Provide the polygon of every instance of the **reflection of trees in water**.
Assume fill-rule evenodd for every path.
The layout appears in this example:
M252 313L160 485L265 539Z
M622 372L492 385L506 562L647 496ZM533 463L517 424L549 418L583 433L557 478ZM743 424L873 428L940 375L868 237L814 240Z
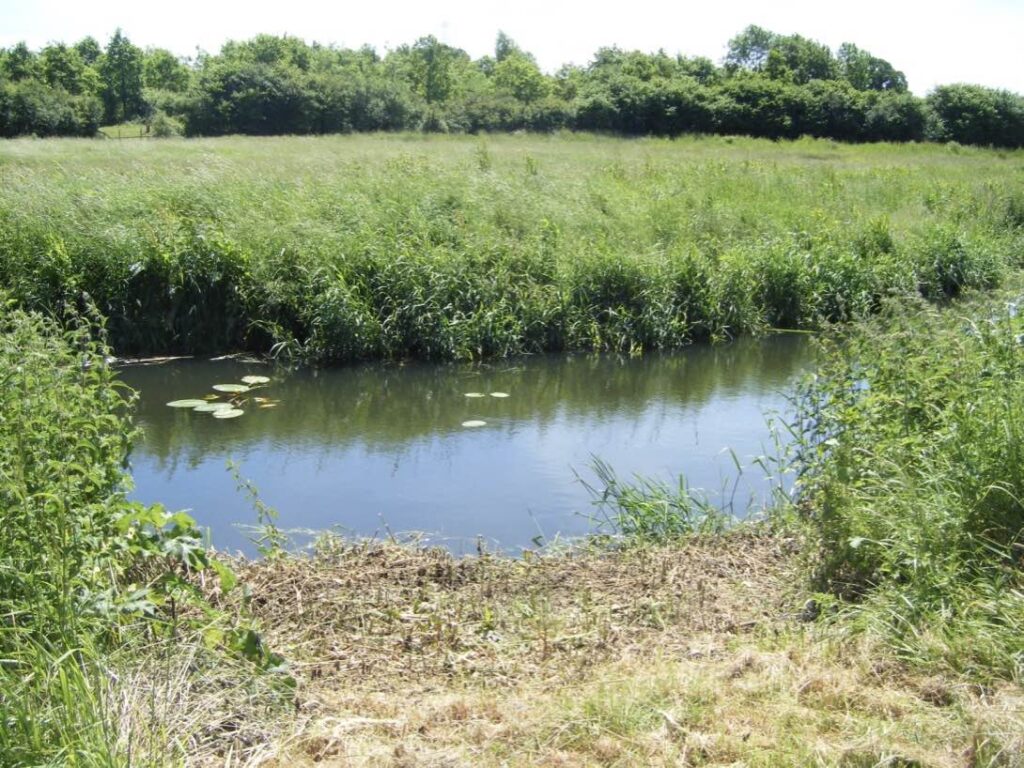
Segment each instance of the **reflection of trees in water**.
M776 336L760 340L746 339L718 346L696 345L676 353L632 359L587 355L540 356L522 360L473 365L380 364L278 373L267 393L283 401L279 409L254 411L225 424L203 415L167 408L164 403L177 398L202 396L213 383L234 381L251 370L234 363L194 362L125 370L123 379L143 393L137 415L146 425L144 444L138 449L161 459L196 464L210 453L230 453L243 457L246 448L263 441L343 448L356 441L370 449L393 451L415 441L460 431L463 419L480 418L498 423L527 420L545 427L560 419L579 420L609 416L637 418L655 402L665 406L699 408L713 396L724 398L783 389L809 360L810 350L805 338L794 336ZM464 392L508 391L508 399L466 399Z

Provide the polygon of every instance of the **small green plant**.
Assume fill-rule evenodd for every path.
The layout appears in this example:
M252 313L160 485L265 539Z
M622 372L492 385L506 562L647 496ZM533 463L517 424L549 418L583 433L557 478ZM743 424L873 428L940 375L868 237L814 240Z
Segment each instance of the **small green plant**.
M623 483L610 465L595 457L592 467L597 478L598 488L580 479L591 493L601 514L593 519L597 526L597 535L603 535L606 531L630 543L664 543L695 534L711 534L724 532L736 518L708 499L706 495L687 486L685 478L680 477L676 487L648 478L637 478L634 483Z
M279 514L277 510L267 504L260 498L258 489L252 481L242 476L240 466L232 460L228 460L227 467L233 478L239 491L245 493L257 514L257 535L253 540L260 555L264 557L280 557L284 552L284 548L288 541L287 535L277 527L276 522Z

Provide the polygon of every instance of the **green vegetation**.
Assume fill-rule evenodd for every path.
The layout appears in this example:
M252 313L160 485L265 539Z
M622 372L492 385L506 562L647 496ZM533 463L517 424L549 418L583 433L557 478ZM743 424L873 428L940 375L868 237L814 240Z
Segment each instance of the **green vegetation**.
M917 672L973 683L1024 680L1024 473L1024 326L1019 289L1005 296L976 297L940 309L922 302L893 302L879 315L825 335L819 369L799 393L790 468L799 475L793 504L781 503L768 516L773 528L803 537L808 586L821 592L804 610L805 619L821 618L842 636L863 638ZM599 499L618 532L631 544L644 546L726 527L721 513L682 485L677 489L650 482L623 484L606 465L597 465L606 489Z
M1024 100L1020 95L970 84L941 85L924 99L911 95L903 72L850 42L835 50L798 35L782 35L751 25L731 40L721 66L705 58L601 48L587 66L566 65L553 75L542 73L533 57L500 32L492 55L475 59L429 35L380 56L371 48L352 50L267 35L225 43L218 55L200 54L196 60L179 59L164 49L141 50L117 30L104 50L90 37L71 47L54 42L35 54L22 43L0 53L0 136L95 136L99 123L143 122L159 138L183 131L192 136L239 134L267 135L412 130L441 133L524 130L548 132L560 129L613 132L622 135L739 134L770 138L825 137L847 141L933 141L1011 147L1024 146Z
M845 146L811 139L784 144L736 139L623 140L585 136L464 138L386 136L145 142L14 141L0 147L0 283L24 307L52 310L79 304L86 294L106 316L109 340L118 353L273 349L320 361L410 357L464 359L549 350L598 349L633 352L674 347L693 340L726 338L766 327L802 328L872 312L890 295L955 296L963 288L993 286L1020 258L1019 154L954 147Z
M1024 397L1024 326L1015 292L1012 301L980 301L939 311L923 307L896 308L869 324L834 340L819 375L803 393L800 516L810 530L816 577L821 589L851 601L843 611L843 625L880 634L905 662L930 669L951 670L978 681L998 676L1019 681L1024 677Z
M0 515L4 527L0 553L0 765L156 766L203 746L212 736L203 732L217 716L205 706L200 723L174 706L205 686L238 686L230 703L214 695L215 706L239 712L252 700L272 705L275 697L272 677L253 674L278 662L262 649L253 630L213 607L205 595L230 591L236 579L232 572L206 552L190 517L127 501L124 463L133 433L127 418L131 398L106 362L107 350L91 340L94 328L74 317L69 331L46 319L14 310L4 298L0 311Z
M1020 765L1024 619L1021 544L1024 527L1024 320L1018 309L1024 216L1019 153L948 146L847 146L807 139L779 145L752 139L621 140L587 136L464 138L395 135L351 138L236 139L156 142L14 141L0 147L0 520L0 764L159 765L178 760L276 753L281 763L332 758L385 762L415 748L425 765L464 758L479 764L935 764ZM775 327L825 327L843 323L825 336L822 368L801 393L796 462L799 495L764 528L736 529L683 485L629 487L604 468L607 513L634 546L509 559L466 558L324 539L313 559L280 557L271 521L267 562L239 566L249 589L232 590L237 575L205 551L189 517L127 502L123 465L132 439L130 394L118 385L97 335L123 351L273 350L324 362L385 357L470 358L544 350L601 349L632 353ZM302 662L303 694L281 687L280 658L264 649L254 621L270 629L273 645ZM241 480L265 522L273 518L250 484ZM101 327L81 318L95 304L107 316ZM861 75L895 77L867 60ZM1010 283L1011 296L974 294ZM283 701L304 715L285 718Z

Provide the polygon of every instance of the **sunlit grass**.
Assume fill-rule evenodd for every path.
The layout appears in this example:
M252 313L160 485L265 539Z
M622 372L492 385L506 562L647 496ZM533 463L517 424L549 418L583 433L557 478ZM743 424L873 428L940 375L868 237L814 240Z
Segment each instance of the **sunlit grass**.
M1008 229L1022 211L1018 153L934 146L846 145L810 140L782 143L738 138L616 139L587 135L454 137L399 134L334 137L237 138L133 142L13 141L0 146L0 280L27 306L54 307L88 293L107 315L112 342L125 352L271 347L325 361L389 357L474 358L544 350L607 349L629 352L673 347L693 340L730 337L768 326L805 327L871 312L886 295L923 292L934 296L998 282L1006 265L1019 259L1019 238Z

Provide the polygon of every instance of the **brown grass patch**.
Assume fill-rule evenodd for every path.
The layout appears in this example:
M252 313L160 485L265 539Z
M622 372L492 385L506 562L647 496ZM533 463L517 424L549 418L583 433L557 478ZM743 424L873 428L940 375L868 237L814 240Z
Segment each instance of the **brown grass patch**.
M277 722L268 740L220 762L299 768L306 766L544 766L831 765L1024 766L1024 699L1016 687L984 691L939 678L912 678L874 649L824 643L799 619L801 602L794 541L746 532L663 547L613 552L578 551L516 560L489 556L459 559L437 550L422 551L388 544L326 543L317 556L236 563L269 644L292 660L299 686L295 716Z

